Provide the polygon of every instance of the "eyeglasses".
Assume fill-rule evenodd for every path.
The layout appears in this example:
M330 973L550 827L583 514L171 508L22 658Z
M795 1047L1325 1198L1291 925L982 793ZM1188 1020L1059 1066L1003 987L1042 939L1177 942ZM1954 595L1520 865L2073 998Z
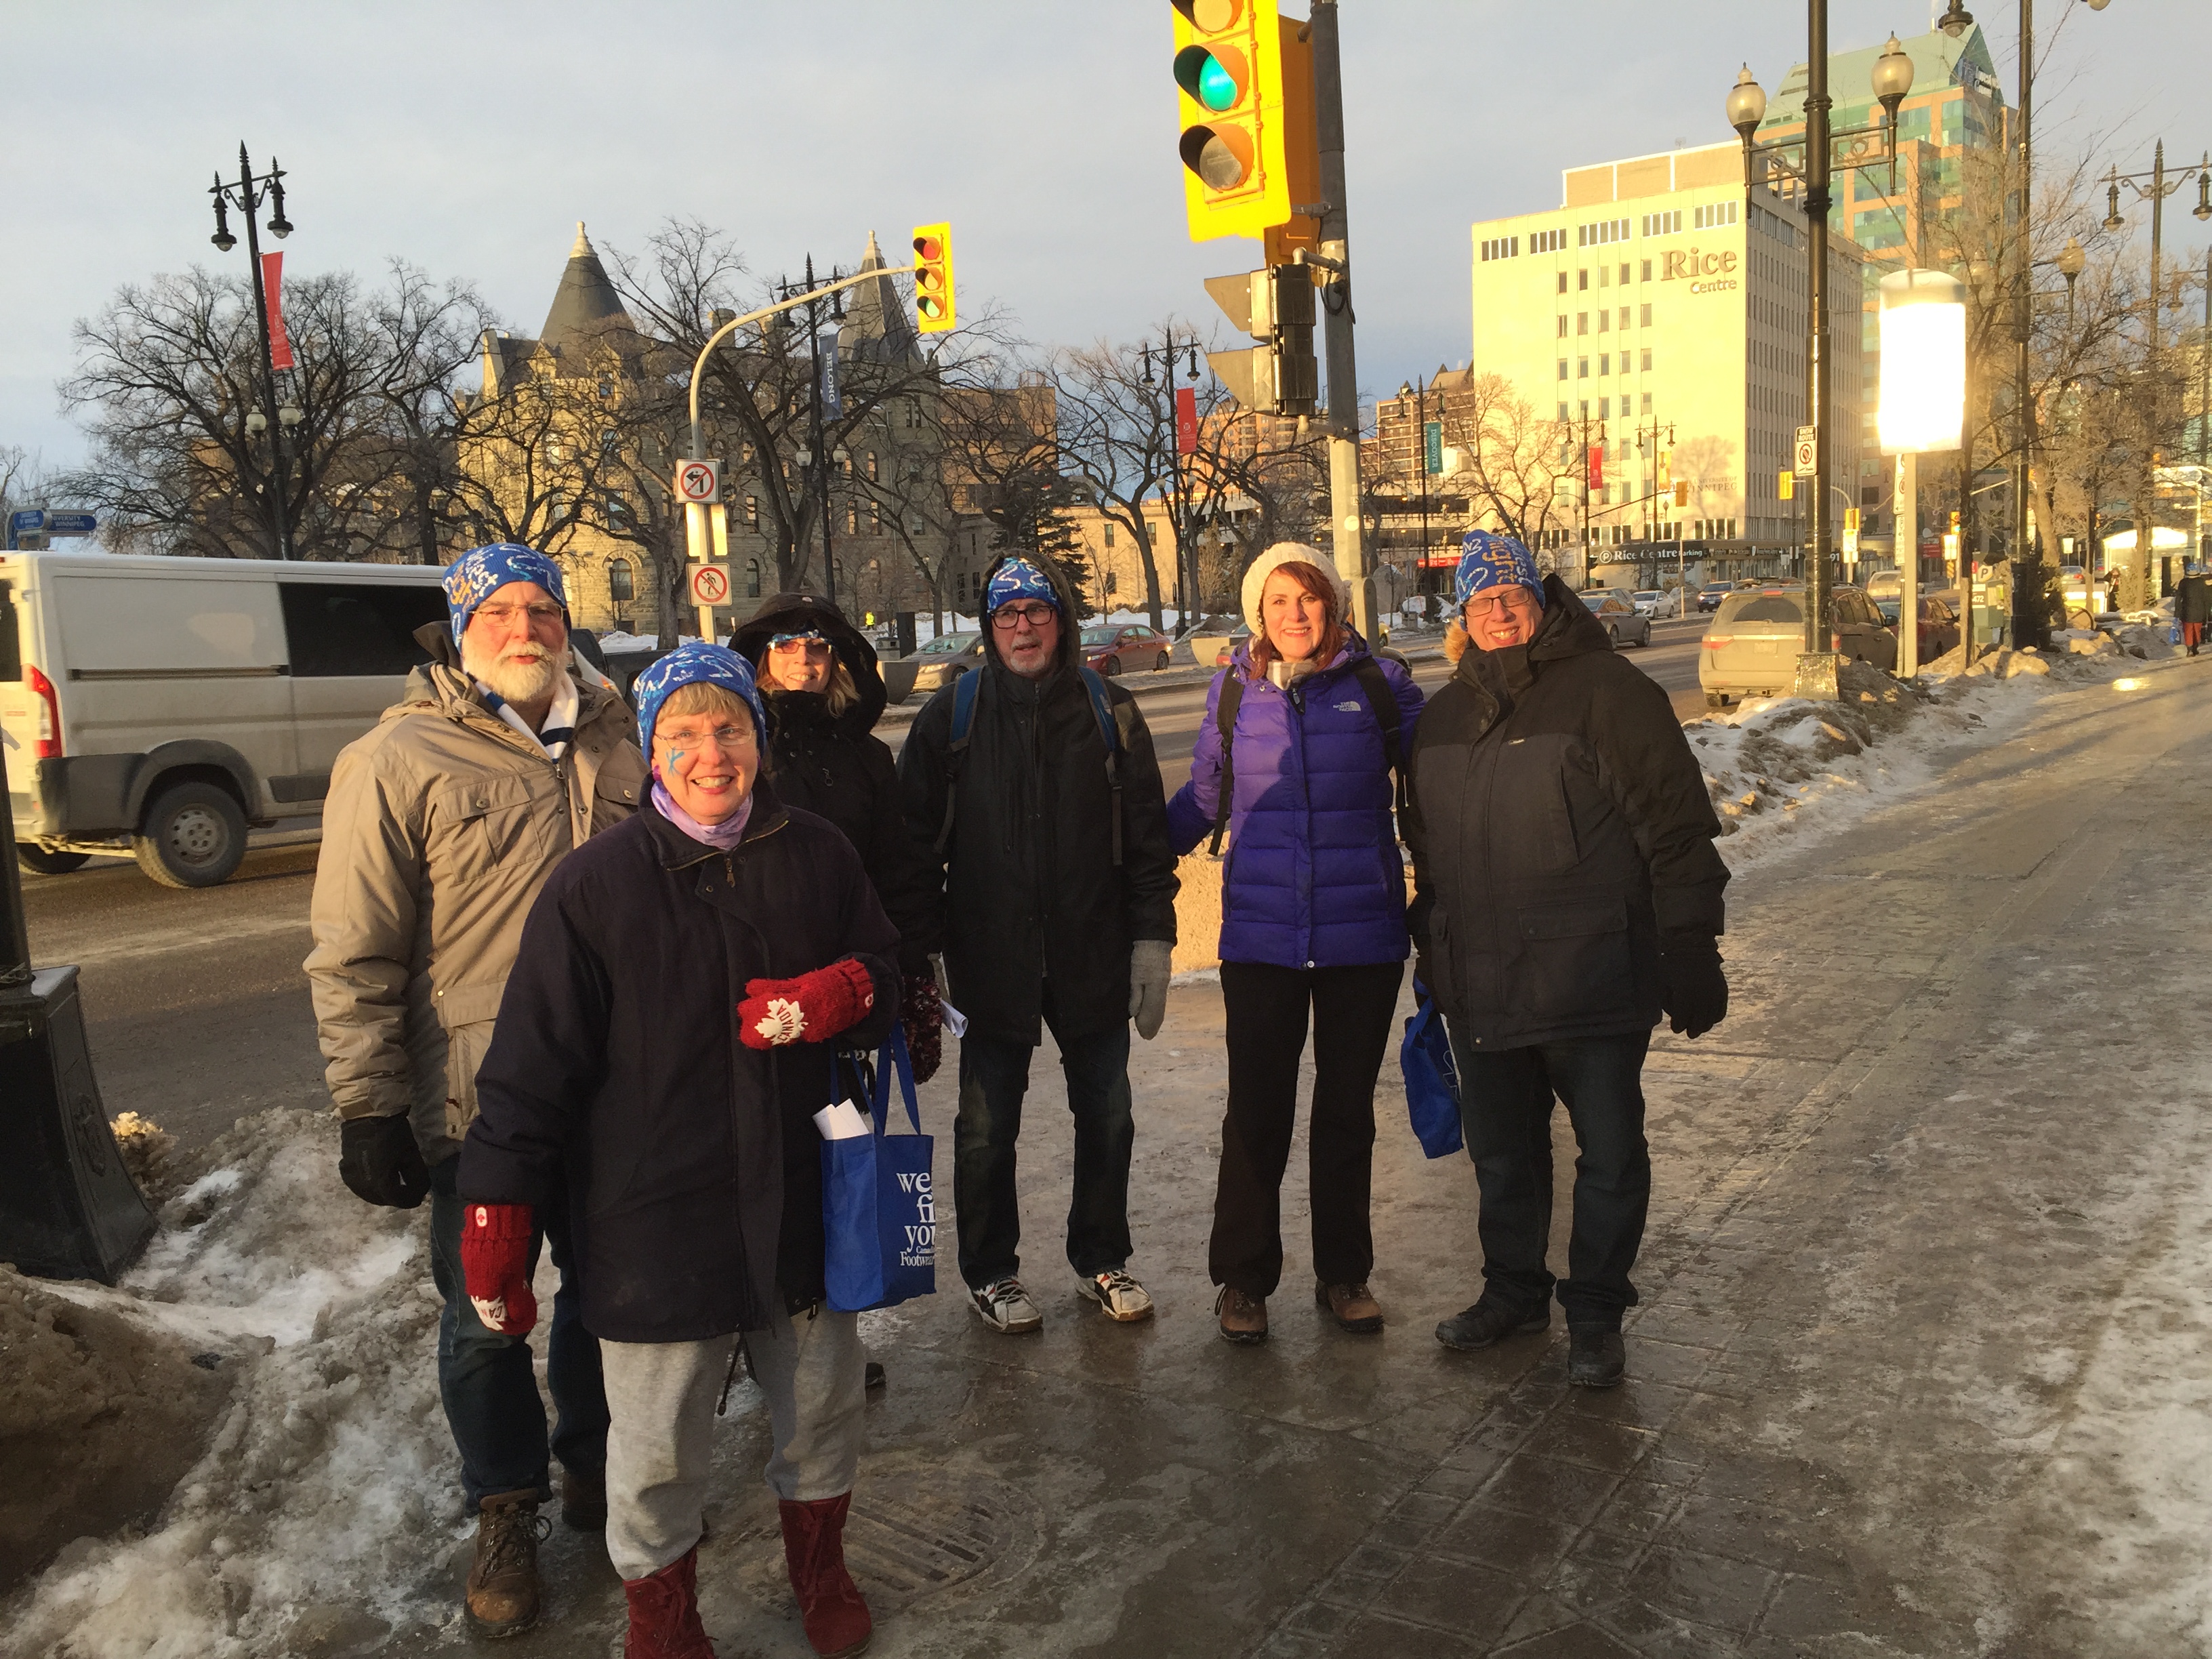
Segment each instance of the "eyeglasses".
M1526 611L1534 607L1534 596L1523 586L1516 584L1488 595L1477 595L1469 599L1463 608L1468 616L1477 618L1486 618L1508 610Z
M563 607L544 601L524 605L505 604L481 605L473 614L473 618L489 619L495 626L507 626L520 617L526 617L532 626L558 621L563 617Z
M1010 604L992 613L991 621L994 627L1002 631L1011 631L1024 622L1033 629L1040 629L1048 621L1056 619L1058 613L1054 607L1042 603L1030 603L1024 605Z
M686 727L670 732L656 732L654 742L672 751L689 751L703 748L711 741L717 750L726 753L738 752L752 747L757 740L755 731L750 726L724 726L707 731Z
M830 647L824 637L817 631L800 634L775 635L770 640L770 648L780 652L803 649L808 656L827 653Z

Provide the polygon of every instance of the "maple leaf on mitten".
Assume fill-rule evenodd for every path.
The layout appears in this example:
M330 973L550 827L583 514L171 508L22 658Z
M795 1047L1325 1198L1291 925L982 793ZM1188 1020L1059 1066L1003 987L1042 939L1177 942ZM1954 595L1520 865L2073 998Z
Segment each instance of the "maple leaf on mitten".
M738 1006L741 1040L749 1047L763 1049L799 1041L823 1042L850 1028L867 1013L873 1003L873 981L865 966L849 958L805 975L785 980L755 979L747 982L746 997Z

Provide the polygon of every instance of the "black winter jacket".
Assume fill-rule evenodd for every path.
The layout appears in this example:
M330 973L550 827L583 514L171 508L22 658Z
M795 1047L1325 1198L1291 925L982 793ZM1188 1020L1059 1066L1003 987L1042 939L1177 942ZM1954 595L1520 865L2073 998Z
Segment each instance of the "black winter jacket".
M2186 575L2176 586L2174 614L2178 622L2203 623L2212 621L2212 580L2202 575Z
M830 1044L800 1042L764 1052L742 1045L736 1009L749 979L791 977L850 957L867 966L877 992L870 1013L838 1042L863 1048L884 1039L899 1006L896 935L845 836L815 815L787 809L760 782L743 841L726 855L691 839L656 811L643 811L571 854L552 873L531 913L478 1080L479 1113L463 1146L458 1190L466 1201L547 1204L565 1189L580 1270L584 1325L598 1338L623 1342L683 1342L764 1326L775 1305L794 1312L823 1300L823 1261L819 1136L810 1118L830 1100Z
M1469 647L1452 678L1430 699L1413 738L1406 838L1415 860L1416 902L1409 919L1439 1004L1462 1039L1486 1050L1647 1030L1661 1017L1661 952L1666 943L1707 948L1723 930L1726 869L1713 843L1720 830L1701 773L1664 690L1613 652L1603 628L1556 577L1545 580L1547 611L1528 646L1492 653Z
M809 592L788 592L774 595L732 635L732 646L760 669L774 635L819 628L853 680L860 700L840 715L831 716L825 694L781 692L760 683L771 725L766 771L782 802L827 818L851 840L901 939L898 955L902 973L916 977L927 969L929 956L941 947L940 893L924 864L924 849L908 837L892 753L872 732L888 701L874 648L827 599Z
M1044 678L1030 681L1000 665L991 629L966 751L959 764L953 830L942 858L933 852L945 817L955 685L939 690L915 719L898 763L909 831L942 884L948 995L977 1035L1006 1042L1040 1043L1044 981L1050 979L1055 1018L1068 1038L1104 1031L1128 1018L1130 943L1138 939L1174 941L1177 878L1168 831L1163 787L1151 737L1133 696L1109 679L1106 690L1120 738L1121 865L1113 863L1113 815L1103 734L1079 672L1073 599L1056 569L1063 615L1059 664Z

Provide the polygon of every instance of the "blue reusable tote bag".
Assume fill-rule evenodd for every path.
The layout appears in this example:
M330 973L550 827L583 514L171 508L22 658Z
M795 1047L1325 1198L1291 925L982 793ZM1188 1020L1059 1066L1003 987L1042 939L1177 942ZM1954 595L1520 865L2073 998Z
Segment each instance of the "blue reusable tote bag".
M1462 1149L1462 1137L1456 1072L1443 1019L1426 985L1415 979L1416 1012L1406 1022L1400 1058L1412 1127L1429 1159L1448 1156Z
M827 1304L835 1311L859 1311L884 1307L934 1292L934 1213L932 1177L933 1137L921 1133L915 1089L902 1028L894 1024L889 1042L878 1057L868 1135L822 1142ZM893 1073L897 1076L913 1133L888 1134L889 1093ZM837 1094L833 1065L833 1103Z

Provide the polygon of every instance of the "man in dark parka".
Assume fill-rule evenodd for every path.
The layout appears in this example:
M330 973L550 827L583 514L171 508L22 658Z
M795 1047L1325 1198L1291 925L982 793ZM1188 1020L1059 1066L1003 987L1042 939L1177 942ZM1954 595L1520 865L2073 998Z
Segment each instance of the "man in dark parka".
M1666 1013L1674 1030L1695 1038L1725 1017L1728 991L1717 948L1728 872L1712 842L1720 831L1699 769L1663 690L1613 652L1604 629L1557 577L1542 578L1517 540L1469 532L1456 583L1466 645L1453 678L1431 699L1414 737L1405 832L1415 863L1417 970L1445 1014L1459 1073L1466 1141L1479 1178L1485 1291L1474 1306L1438 1326L1439 1340L1468 1350L1545 1327L1555 1282L1546 1263L1553 1187L1550 1123L1554 1095L1566 1104L1579 1146L1568 1277L1555 1284L1571 1330L1571 1379L1609 1387L1623 1376L1622 1313L1638 1299L1629 1275L1641 1243L1651 1181L1639 1078L1652 1026Z

